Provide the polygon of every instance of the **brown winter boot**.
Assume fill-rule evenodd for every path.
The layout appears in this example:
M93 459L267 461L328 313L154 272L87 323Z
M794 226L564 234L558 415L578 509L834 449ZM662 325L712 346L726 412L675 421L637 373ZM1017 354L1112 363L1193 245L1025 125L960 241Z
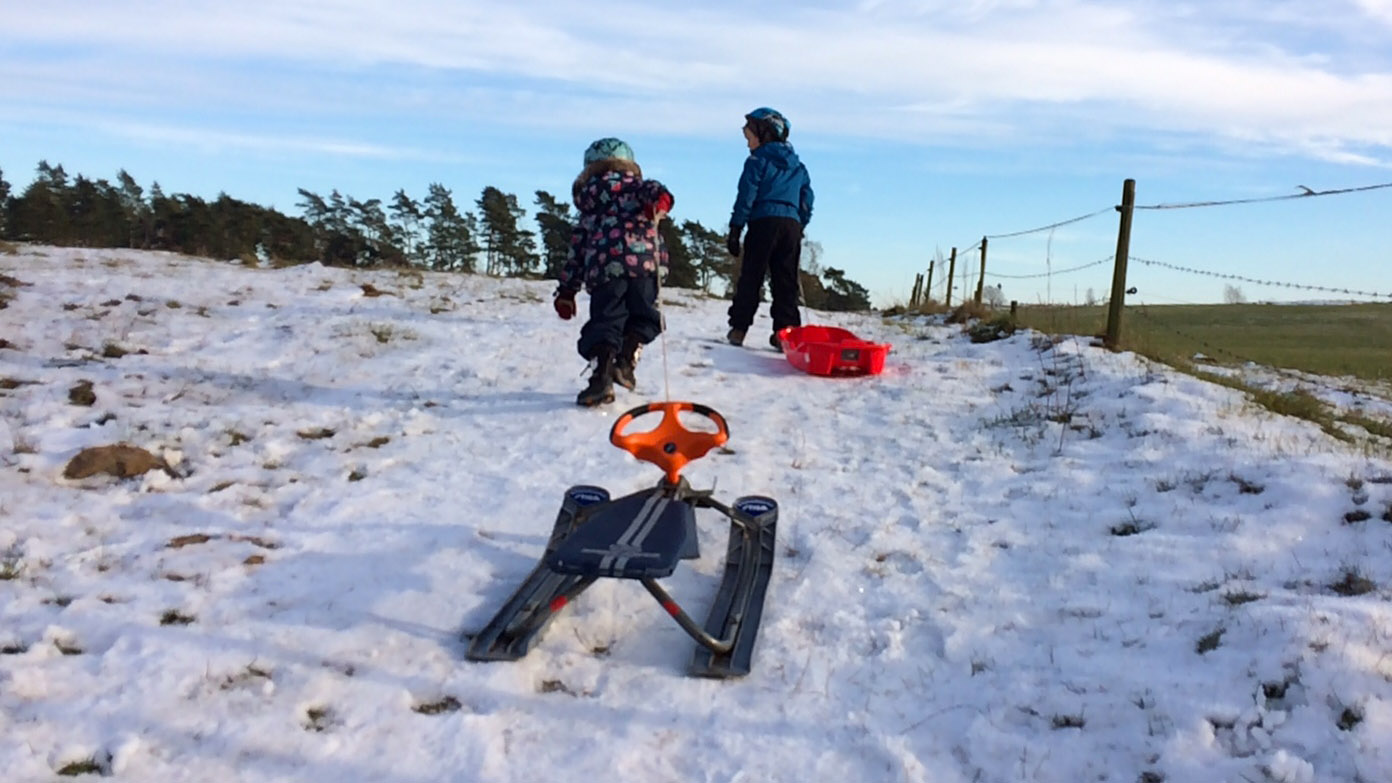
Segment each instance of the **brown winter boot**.
M628 390L633 391L636 387L636 379L635 375L636 363L641 354L642 344L638 337L630 333L624 336L623 343L614 362L613 381Z
M576 401L577 405L592 407L614 401L613 381L615 362L615 350L610 346L601 346L596 353L597 365L590 378L587 387L578 394Z

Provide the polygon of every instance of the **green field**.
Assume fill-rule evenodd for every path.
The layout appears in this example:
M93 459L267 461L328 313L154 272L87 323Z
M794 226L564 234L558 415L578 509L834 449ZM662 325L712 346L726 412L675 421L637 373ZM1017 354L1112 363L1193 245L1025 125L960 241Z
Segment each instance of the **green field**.
M1224 365L1251 361L1268 366L1334 376L1348 375L1367 380L1392 380L1392 304L1315 305L1241 304L1209 305L1131 306L1124 308L1120 332L1121 347L1173 364L1186 364L1200 353ZM1016 324L1052 334L1102 335L1105 331L1107 313L1104 307L1020 307L1016 316Z

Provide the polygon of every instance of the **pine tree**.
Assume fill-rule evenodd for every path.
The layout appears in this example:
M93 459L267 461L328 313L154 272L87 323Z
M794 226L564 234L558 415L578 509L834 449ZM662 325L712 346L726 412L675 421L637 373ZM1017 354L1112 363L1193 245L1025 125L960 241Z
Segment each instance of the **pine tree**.
M331 209L328 203L317 194L300 188L296 190L301 198L297 205L301 210L304 219L311 228L314 238L314 259L319 260L324 259L330 233L330 221Z
M543 265L543 277L556 280L568 257L572 232L574 227L569 203L558 202L552 195L542 189L535 193L538 210L535 218L540 229Z
M691 288L698 288L698 272L691 259L691 255L682 236L682 232L670 218L664 218L659 225L659 231L668 256L668 270L663 284L668 287Z
M861 311L871 309L868 291L861 285L845 277L845 272L828 266L822 276L827 284L827 300L823 309L834 311Z
M425 264L426 260L420 250L421 243L419 233L424 217L419 204L408 196L404 190L398 190L394 195L389 211L394 221L392 226L408 261L415 264Z
M364 240L364 245L359 254L358 265L375 265L380 264L401 265L406 262L405 254L398 245L394 232L381 205L380 199L372 199L362 202L349 198L348 202L352 221L353 231Z
M799 265L799 285L803 306L814 309L827 309L827 290L821 279L823 271L820 263L823 253L822 245L818 242L803 237Z
M352 225L351 210L344 195L335 189L330 194L328 201L328 213L326 217L327 241L324 263L332 265L351 266L359 265L365 241Z
M724 235L706 227L696 221L686 221L681 225L686 241L684 245L688 253L689 262L694 268L697 285L710 295L724 282L722 294L731 296L735 274L734 259L727 253Z
M307 190L297 189L302 199L298 204L306 221L313 229L315 235L316 255L325 265L346 266L358 266L371 263L376 256L373 247L368 238L358 226L359 213L354 207L355 202L334 189L327 200Z
M268 261L275 266L289 263L304 263L316 258L315 233L311 226L301 218L287 216L273 209L267 209L263 216L261 231L261 247Z
M169 243L168 230L172 205L171 200L164 193L159 183L154 181L150 189L151 227L151 237L149 245L150 249L169 249Z
M10 213L9 228L10 235L19 240L39 243L60 244L71 233L65 207L69 188L66 175L61 165L52 168L46 161L39 161L36 178L13 203Z
M456 271L473 272L475 268L474 256L479 250L475 240L476 229L472 215L460 215L453 201L451 192L442 185L433 182L429 187L428 194L423 203L425 207L424 213L429 222L426 245L430 268L441 271Z
M0 170L0 239L4 239L9 238L8 220L11 204L11 185L3 178L3 170Z
M11 230L16 239L33 242L52 242L56 238L55 231L62 222L61 191L55 192L53 173L46 161L40 161L36 170L36 177L14 201L11 217ZM65 176L60 165L57 170L62 177L62 186L66 187Z
M492 186L486 186L477 202L483 229L483 245L486 263L485 272L490 275L519 275L531 273L535 264L535 234L519 228L518 221L526 214L518 205L515 195L504 193Z
M145 248L149 246L152 232L152 212L149 205L145 202L142 188L126 170L121 169L118 173L120 200L127 224L127 245L133 248Z
M209 205L209 216L214 235L210 238L210 251L215 258L238 259L250 263L259 262L262 256L263 208L232 198L225 193L220 193L216 201Z
M68 218L69 233L62 240L69 245L97 247L120 247L128 242L127 224L118 192L105 180L91 180L79 174L68 192L65 207Z

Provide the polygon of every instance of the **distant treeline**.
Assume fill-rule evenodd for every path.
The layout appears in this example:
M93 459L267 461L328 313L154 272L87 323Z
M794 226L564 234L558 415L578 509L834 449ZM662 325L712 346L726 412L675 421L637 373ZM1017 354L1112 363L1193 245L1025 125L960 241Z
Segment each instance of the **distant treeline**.
M565 260L573 218L571 206L543 190L535 191L535 231L525 227L525 212L514 195L486 186L470 211L460 211L449 188L431 183L424 199L418 201L399 189L387 205L379 199L360 201L333 190L327 197L299 188L301 217L287 216L273 209L235 199L223 193L211 202L188 194L166 195L157 182L146 191L123 169L115 182L68 175L61 165L51 166L45 161L38 163L35 180L17 196L0 171L0 239L65 246L166 250L198 256L280 265L316 262L342 267L405 267L528 278L555 278ZM725 251L724 233L690 220L678 224L667 218L659 227L672 264L664 285L700 289L715 296L731 296L739 262ZM821 244L804 240L802 282L805 305L821 310L864 310L870 307L868 291L836 268L820 266Z

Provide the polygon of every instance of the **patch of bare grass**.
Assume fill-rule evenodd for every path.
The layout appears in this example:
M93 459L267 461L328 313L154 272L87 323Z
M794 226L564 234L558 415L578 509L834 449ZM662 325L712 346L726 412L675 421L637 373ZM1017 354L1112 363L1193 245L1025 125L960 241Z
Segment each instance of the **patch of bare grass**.
M1195 649L1198 654L1202 655L1217 649L1220 646L1222 637L1225 634L1226 628L1219 628L1201 637L1197 642Z
M93 383L89 380L81 380L72 386L68 391L68 399L70 404L79 406L88 407L95 405L96 401L96 396L93 387Z
M228 676L221 682L220 689L225 690L252 685L272 679L272 674L269 670L258 667L253 663L246 666L243 670Z
M54 771L58 776L71 777L92 774L103 776L107 775L107 767L95 755L84 759L68 762Z
M452 696L447 696L431 702L424 702L413 705L412 710L420 714L427 715L436 715L454 712L459 710L462 706L459 700Z
M326 732L333 724L333 712L328 706L313 706L306 709L304 722L302 724L305 730L318 733Z
M83 479L98 475L107 475L122 479L139 476L151 470L160 469L173 473L164 460L142 448L123 443L113 445L90 447L81 451L68 462L62 475L69 479Z
M1366 521L1372 517L1371 513L1363 509L1355 509L1344 514L1343 518L1344 524L1354 524L1360 522Z
M1235 590L1223 594L1222 599L1229 607L1235 607L1261 600L1265 598L1265 595L1251 592L1244 590Z
M1370 593L1377 589L1376 584L1366 577L1358 568L1349 567L1344 569L1339 578L1328 586L1331 591L1343 597L1356 597Z
M1392 422L1371 418L1363 414L1351 413L1338 416L1339 421L1361 428L1372 435L1383 438L1392 439Z
M212 540L215 537L207 534L190 534L172 538L166 543L166 548L180 549L186 546L202 544Z
M24 571L24 567L22 555L18 549L11 547L0 554L0 581L12 581L20 578Z
M196 621L195 617L175 609L169 609L161 614L159 622L160 626L179 625L189 625Z

